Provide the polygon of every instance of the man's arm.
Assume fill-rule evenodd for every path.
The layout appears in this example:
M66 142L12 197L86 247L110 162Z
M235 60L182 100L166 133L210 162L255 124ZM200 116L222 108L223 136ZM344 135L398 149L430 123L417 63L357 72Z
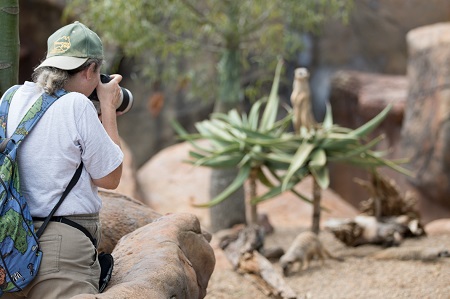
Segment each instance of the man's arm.
M101 122L107 133L114 143L116 143L120 148L120 139L118 131L117 122L116 106L120 98L120 88L118 83L121 81L122 77L119 75L112 75L113 79L107 84L99 84L97 90L100 101L101 109ZM107 189L115 189L119 185L122 172L122 162L117 168L105 177L98 179L93 179L94 184L99 187Z

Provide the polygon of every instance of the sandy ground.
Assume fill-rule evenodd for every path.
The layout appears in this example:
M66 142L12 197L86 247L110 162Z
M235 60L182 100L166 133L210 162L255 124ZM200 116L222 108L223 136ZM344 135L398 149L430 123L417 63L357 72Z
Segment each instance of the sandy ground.
M366 245L355 248L348 247L339 241L329 232L321 232L320 239L329 250L336 255L345 258L344 262L332 260L327 260L323 268L318 261L313 261L309 269L302 271L295 272L285 279L288 284L297 294L299 298L331 298L335 299L352 298L426 298L445 299L450 298L450 258L443 258L435 262L409 261L383 261L371 259L369 255L383 248L372 245ZM233 271L226 257L213 239L212 243L216 253L216 267L209 283L206 299L256 299L271 298L263 293L251 280ZM407 239L400 245L404 247L445 247L450 250L450 234L442 234L428 236L416 239ZM280 246L286 250L298 232L306 229L304 227L276 229L274 233L266 238L265 247ZM282 272L276 260L273 264L275 271Z

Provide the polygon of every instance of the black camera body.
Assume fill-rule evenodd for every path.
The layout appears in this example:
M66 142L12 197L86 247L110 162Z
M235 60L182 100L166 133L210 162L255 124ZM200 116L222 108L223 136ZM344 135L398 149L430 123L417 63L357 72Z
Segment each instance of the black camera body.
M127 89L122 87L120 87L121 91L120 101L118 106L116 107L116 111L125 113L129 111L131 108L133 104L133 96L131 92ZM100 104L99 99L97 95L96 88L88 98L92 101L97 110L98 114L100 114L101 113L100 108ZM111 81L112 79L109 75L105 74L100 74L100 81L103 83L107 83Z

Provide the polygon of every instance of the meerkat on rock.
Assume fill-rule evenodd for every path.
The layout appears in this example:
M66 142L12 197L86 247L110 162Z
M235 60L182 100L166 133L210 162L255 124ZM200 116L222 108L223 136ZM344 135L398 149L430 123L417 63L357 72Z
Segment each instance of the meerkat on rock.
M336 259L334 260L342 261L343 259L334 256L327 251L324 247L316 234L310 231L306 231L299 234L294 240L284 255L279 260L284 276L288 276L292 270L293 266L298 261L302 270L306 270L309 266L310 261L316 257L320 259L322 266L324 263L324 259L327 258Z

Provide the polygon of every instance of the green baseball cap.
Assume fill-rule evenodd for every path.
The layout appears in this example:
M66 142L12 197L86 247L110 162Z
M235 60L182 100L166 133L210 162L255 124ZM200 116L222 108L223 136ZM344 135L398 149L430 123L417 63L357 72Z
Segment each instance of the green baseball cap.
M98 35L83 24L77 21L59 29L49 37L47 42L48 46L46 59L35 69L46 66L54 67L65 70L72 70L78 68L90 58L103 59L103 48L102 43Z

